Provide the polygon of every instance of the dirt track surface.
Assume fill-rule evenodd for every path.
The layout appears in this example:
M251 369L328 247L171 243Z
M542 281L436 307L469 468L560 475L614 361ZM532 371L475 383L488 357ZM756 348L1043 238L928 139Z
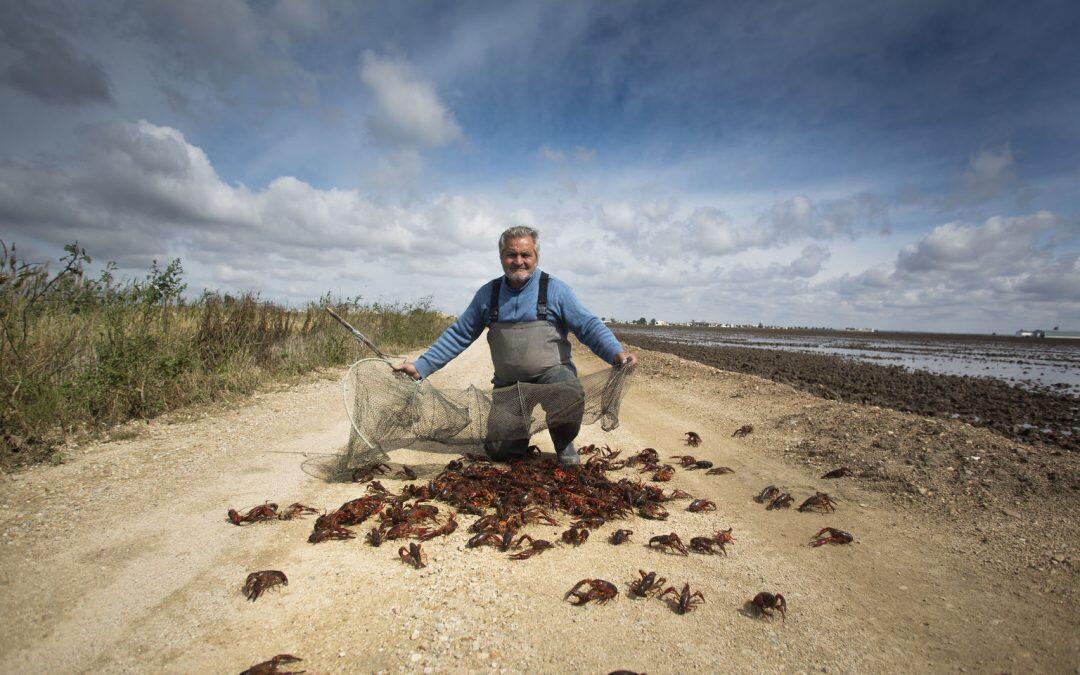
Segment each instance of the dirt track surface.
M364 492L358 485L325 482L320 468L348 439L336 378L257 396L247 406L189 421L155 421L135 439L75 449L70 462L0 478L0 672L51 671L236 672L281 652L301 656L308 672L379 671L520 671L604 673L621 668L652 673L700 671L1071 671L1080 663L1080 617L1075 609L1078 513L1074 495L1013 501L1008 507L958 500L946 513L935 494L898 493L856 457L861 418L878 434L924 421L913 415L823 400L756 377L725 372L658 353L642 352L642 366L623 408L622 426L610 435L588 427L579 439L634 451L650 445L665 455L689 453L735 469L727 477L680 471L669 485L718 502L717 513L690 514L674 507L668 522L622 521L599 528L581 548L563 548L517 563L490 549L465 550L466 531L428 544L429 568L417 571L400 563L389 543L374 549L358 540L310 545L311 519L236 527L225 521L226 508L298 501L330 509ZM678 586L687 581L707 598L697 611L681 617L659 600L631 600L625 586L640 570L655 570ZM675 531L684 538L734 527L730 557L663 555L643 546L650 536ZM767 484L784 485L799 501L821 488L841 500L834 515L765 510L751 498ZM482 340L434 378L441 387L484 386L492 370ZM987 431L934 419L945 431L922 441L928 454L950 452L957 441L977 452L999 451ZM604 577L620 586L620 597L605 606L572 607L561 597L579 578ZM419 446L392 450L393 462L409 464L425 479L434 476L459 449ZM760 590L781 591L790 603L787 623L750 617L743 603ZM828 441L841 461L848 440L856 479L819 480L821 455L803 448ZM248 572L261 569L283 569L291 583L249 603L239 591ZM853 532L857 542L849 546L809 548L809 537L827 525ZM605 539L616 526L634 529L633 543L613 548ZM688 429L702 434L703 446L689 450L679 441ZM603 366L577 349L583 372ZM552 540L560 529L532 526L529 532ZM745 422L756 427L746 438L730 437ZM877 457L890 473L905 470Z

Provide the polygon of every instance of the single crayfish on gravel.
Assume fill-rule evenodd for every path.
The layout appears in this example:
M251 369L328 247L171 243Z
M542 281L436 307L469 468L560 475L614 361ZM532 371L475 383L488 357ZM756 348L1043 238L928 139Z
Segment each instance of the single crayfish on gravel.
M250 573L247 577L242 590L244 594L250 601L254 601L266 591L273 587L280 585L288 586L288 580L285 574L278 570L265 570Z
M650 595L657 595L662 592L666 578L658 577L656 572L647 572L639 570L640 578L631 582L630 587L631 593L640 597L647 597Z
M693 537L690 541L690 549L696 552L704 554L717 554L722 553L726 555L724 548L723 543L718 541L711 537Z
M685 442L687 446L693 447L697 447L701 445L702 441L701 437L698 433L691 431L683 433L686 438Z
M813 536L810 546L817 547L827 544L847 544L853 542L853 535L845 531L830 527L825 527Z
M667 465L663 465L655 471L652 477L652 481L657 482L666 482L671 480L674 476L675 472L674 467Z
M666 596L670 594L675 596L672 606L673 610L680 614L684 614L696 608L696 605L705 601L703 594L700 591L691 593L689 584L685 583L680 592L673 587L666 588L658 597L662 599Z
M605 603L615 598L618 594L618 590L616 586L610 582L600 579L583 579L567 592L563 599L573 597L577 600L571 604L577 606L581 606L591 601L595 601L599 604ZM590 587L585 591L578 590L584 586Z
M760 592L749 602L761 616L768 616L771 620L772 614L771 610L775 610L780 612L783 622L786 622L786 601L783 595L778 593Z
M563 542L575 546L575 547L585 543L589 537L590 532L588 529L572 527L562 533L561 538Z
M846 467L840 467L826 473L821 476L822 479L832 479L853 476L854 474L850 468Z
M399 558L404 562L413 566L418 569L426 567L427 561L427 557L420 544L410 543L408 547L403 546L399 548L398 553Z
M769 485L760 492L754 499L759 503L771 502L776 497L781 494L781 490L776 485Z
M233 524L238 526L244 523L264 522L278 519L277 504L267 502L261 505L253 507L242 515L235 509L228 509L227 516L229 521Z
M688 504L687 511L695 513L710 511L717 511L717 505L712 501L704 499L697 499Z
M782 508L789 508L793 502L794 498L788 493L782 492L767 506L767 510L774 510Z
M729 467L725 466L719 466L721 467L710 468L706 473L706 475L720 475L731 474L735 471Z
M654 520L665 520L669 517L669 513L658 504L645 504L639 508L638 513L641 516L647 519Z
M359 467L353 470L351 477L353 482L361 483L365 483L373 480L376 474L381 475L387 474L392 468L384 463L379 463L371 466Z
M526 534L521 536L515 543L515 548L520 548L523 542L528 541L530 546L523 551L508 556L513 560L524 560L550 549L554 548L556 545L549 541L541 539L535 539Z
M688 556L688 552L685 546L677 534L673 532L667 535L658 535L649 539L648 547L667 552L677 552L682 555Z
M823 513L835 511L834 501L827 493L817 492L814 496L808 498L798 507L798 511L803 512L813 511L815 510Z
M302 662L301 658L288 654L280 654L275 656L271 659L254 665L246 670L241 672L240 675L301 675L306 671L285 671L279 670L280 665Z

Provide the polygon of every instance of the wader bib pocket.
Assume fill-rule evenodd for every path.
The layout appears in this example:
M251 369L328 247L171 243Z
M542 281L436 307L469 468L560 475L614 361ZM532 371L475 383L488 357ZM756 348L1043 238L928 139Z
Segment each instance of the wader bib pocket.
M569 341L560 334L554 325L546 320L548 274L541 272L536 321L511 323L498 321L498 301L502 278L492 281L491 322L488 328L488 340L497 380L504 382L515 382L534 379L551 367L570 363L571 351Z

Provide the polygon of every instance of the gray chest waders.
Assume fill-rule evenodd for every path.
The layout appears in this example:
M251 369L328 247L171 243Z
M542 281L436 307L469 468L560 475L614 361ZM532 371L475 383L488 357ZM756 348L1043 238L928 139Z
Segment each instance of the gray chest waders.
M490 308L491 323L488 328L488 341L495 370L496 380L505 383L533 380L552 367L562 364L569 364L571 360L571 348L568 340L560 334L554 325L547 320L547 294L549 275L545 272L540 273L537 308L537 320L525 322L498 322L499 300L502 277L493 281Z

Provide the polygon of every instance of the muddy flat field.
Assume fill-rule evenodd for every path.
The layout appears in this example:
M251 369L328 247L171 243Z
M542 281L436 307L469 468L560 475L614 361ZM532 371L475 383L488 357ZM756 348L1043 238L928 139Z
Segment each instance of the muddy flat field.
M615 432L586 427L579 440L634 452L652 446L665 456L688 453L735 470L726 476L679 469L666 486L717 502L716 512L689 513L674 501L666 522L631 518L602 525L580 547L560 546L528 560L514 561L490 547L466 549L472 516L462 516L458 533L426 543L428 567L418 570L399 562L395 546L371 547L361 539L308 544L312 518L235 527L226 520L226 509L298 501L328 510L365 493L359 484L328 482L321 477L349 438L337 372L302 385L264 393L233 409L195 411L124 429L114 441L67 449L67 462L0 477L0 664L2 672L237 672L280 653L296 654L307 672L719 672L1072 672L1080 661L1080 614L1076 609L1080 501L1074 452L1033 439L1022 442L957 419L903 412L846 398L828 400L788 385L646 349L636 349L642 359ZM641 570L656 571L673 585L700 590L706 601L685 616L658 599L631 599L626 588ZM675 531L685 538L731 527L735 539L726 556L664 554L645 546L650 537ZM432 380L444 387L486 386L492 372L485 344L480 341ZM419 443L390 451L393 465L410 465L424 483L460 455L461 449ZM837 499L832 515L767 509L753 497L770 484L781 486L800 501L820 489ZM616 583L620 596L605 605L570 606L563 594L584 577ZM267 569L285 571L290 582L251 603L240 591L248 572ZM783 592L789 604L786 622L758 617L745 604L759 591ZM854 534L851 545L809 547L810 536L828 525ZM527 527L535 537L555 540L566 525ZM606 540L617 527L633 529L632 541L617 547ZM575 346L575 357L585 373L604 366ZM700 448L687 448L681 440L692 429L704 438ZM823 472L844 466L853 474L838 480L821 479ZM385 476L384 486L398 492L407 482ZM552 451L547 437L536 437L545 454ZM732 436L744 424L754 427L746 436ZM630 468L611 477L639 475Z
M749 336L725 330L708 329L623 327L616 330L621 340L649 349L657 349L721 369L756 375L787 384L827 399L865 403L928 416L956 419L993 430L1017 441L1041 441L1073 452L1080 451L1080 395L1074 392L1072 382L1080 382L1080 345L1068 340L1039 340L984 336L918 336L891 334L881 338L872 333L853 338L844 333L791 335L789 331L757 332ZM885 364L880 354L913 354L909 365ZM1013 382L983 374L984 370L1002 375L1010 368L1026 380ZM934 372L933 368L946 368L958 374Z

